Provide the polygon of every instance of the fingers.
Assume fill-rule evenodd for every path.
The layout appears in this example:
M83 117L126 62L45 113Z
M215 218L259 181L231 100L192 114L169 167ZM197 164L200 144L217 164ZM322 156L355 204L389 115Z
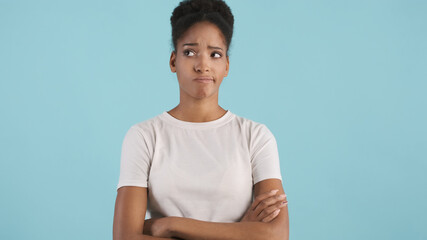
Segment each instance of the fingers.
M275 211L266 217L261 220L262 222L266 222L267 223L271 221L276 217L277 217L280 211L280 209L276 209Z
M286 199L284 200L279 202L271 206L266 208L257 216L257 220L260 221L266 222L270 221L276 217L280 211L280 209L286 206L287 206L288 203Z
M271 206L273 207L273 210L278 207L273 205L277 204L277 205L281 203L279 202L287 202L285 194L283 194L279 195L271 196L259 202L259 203L253 212L258 215L255 216L257 216L265 210ZM260 217L264 217L266 216L262 216ZM267 210L271 210L271 207L270 209ZM269 211L268 213L270 213Z
M255 198L253 203L252 204L251 208L253 211L257 207L260 202L270 197L275 195L279 190L275 189L277 190L273 190L269 192L264 193L259 195Z

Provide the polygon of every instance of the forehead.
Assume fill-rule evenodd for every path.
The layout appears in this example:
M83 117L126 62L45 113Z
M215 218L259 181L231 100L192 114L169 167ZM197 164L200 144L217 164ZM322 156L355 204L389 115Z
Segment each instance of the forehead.
M206 45L222 47L224 50L226 46L225 39L220 29L214 24L206 21L203 22L200 22L193 25L185 32L177 42L178 47L181 47L185 43L197 43L200 45Z

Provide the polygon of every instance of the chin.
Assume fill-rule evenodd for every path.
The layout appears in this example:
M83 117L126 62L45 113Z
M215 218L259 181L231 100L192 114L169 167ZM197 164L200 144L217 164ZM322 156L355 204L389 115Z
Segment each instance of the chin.
M197 95L195 96L194 97L194 98L199 99L203 99L209 97L209 95Z
M201 99L208 98L213 96L217 93L217 89L210 89L206 88L204 89L200 89L193 91L184 91L186 94L187 95L192 97L193 98L201 100Z
M201 92L195 95L192 96L196 98L198 99L201 99L210 97L216 94L213 93L215 92Z

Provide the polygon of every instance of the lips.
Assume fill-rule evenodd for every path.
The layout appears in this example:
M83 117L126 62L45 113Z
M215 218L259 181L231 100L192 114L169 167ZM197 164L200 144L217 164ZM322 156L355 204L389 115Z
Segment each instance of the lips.
M205 76L207 77L198 77L194 79L195 81L200 82L207 83L212 82L214 81L212 77L211 77Z

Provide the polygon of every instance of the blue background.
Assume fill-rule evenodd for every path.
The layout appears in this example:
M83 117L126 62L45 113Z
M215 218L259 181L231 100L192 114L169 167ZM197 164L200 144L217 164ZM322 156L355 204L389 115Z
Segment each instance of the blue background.
M267 125L275 136L278 143L284 189L288 196L291 239L427 239L427 190L427 93L427 2L412 0L364 0L235 1L228 1L235 17L235 31L230 53L230 75L222 82L218 104L236 114ZM179 1L45 1L10 1L0 0L0 188L0 239L111 239L116 190L119 174L121 145L125 133L131 125L155 116L176 106L179 101L179 89L176 77L170 70L168 64L171 48L169 16Z

